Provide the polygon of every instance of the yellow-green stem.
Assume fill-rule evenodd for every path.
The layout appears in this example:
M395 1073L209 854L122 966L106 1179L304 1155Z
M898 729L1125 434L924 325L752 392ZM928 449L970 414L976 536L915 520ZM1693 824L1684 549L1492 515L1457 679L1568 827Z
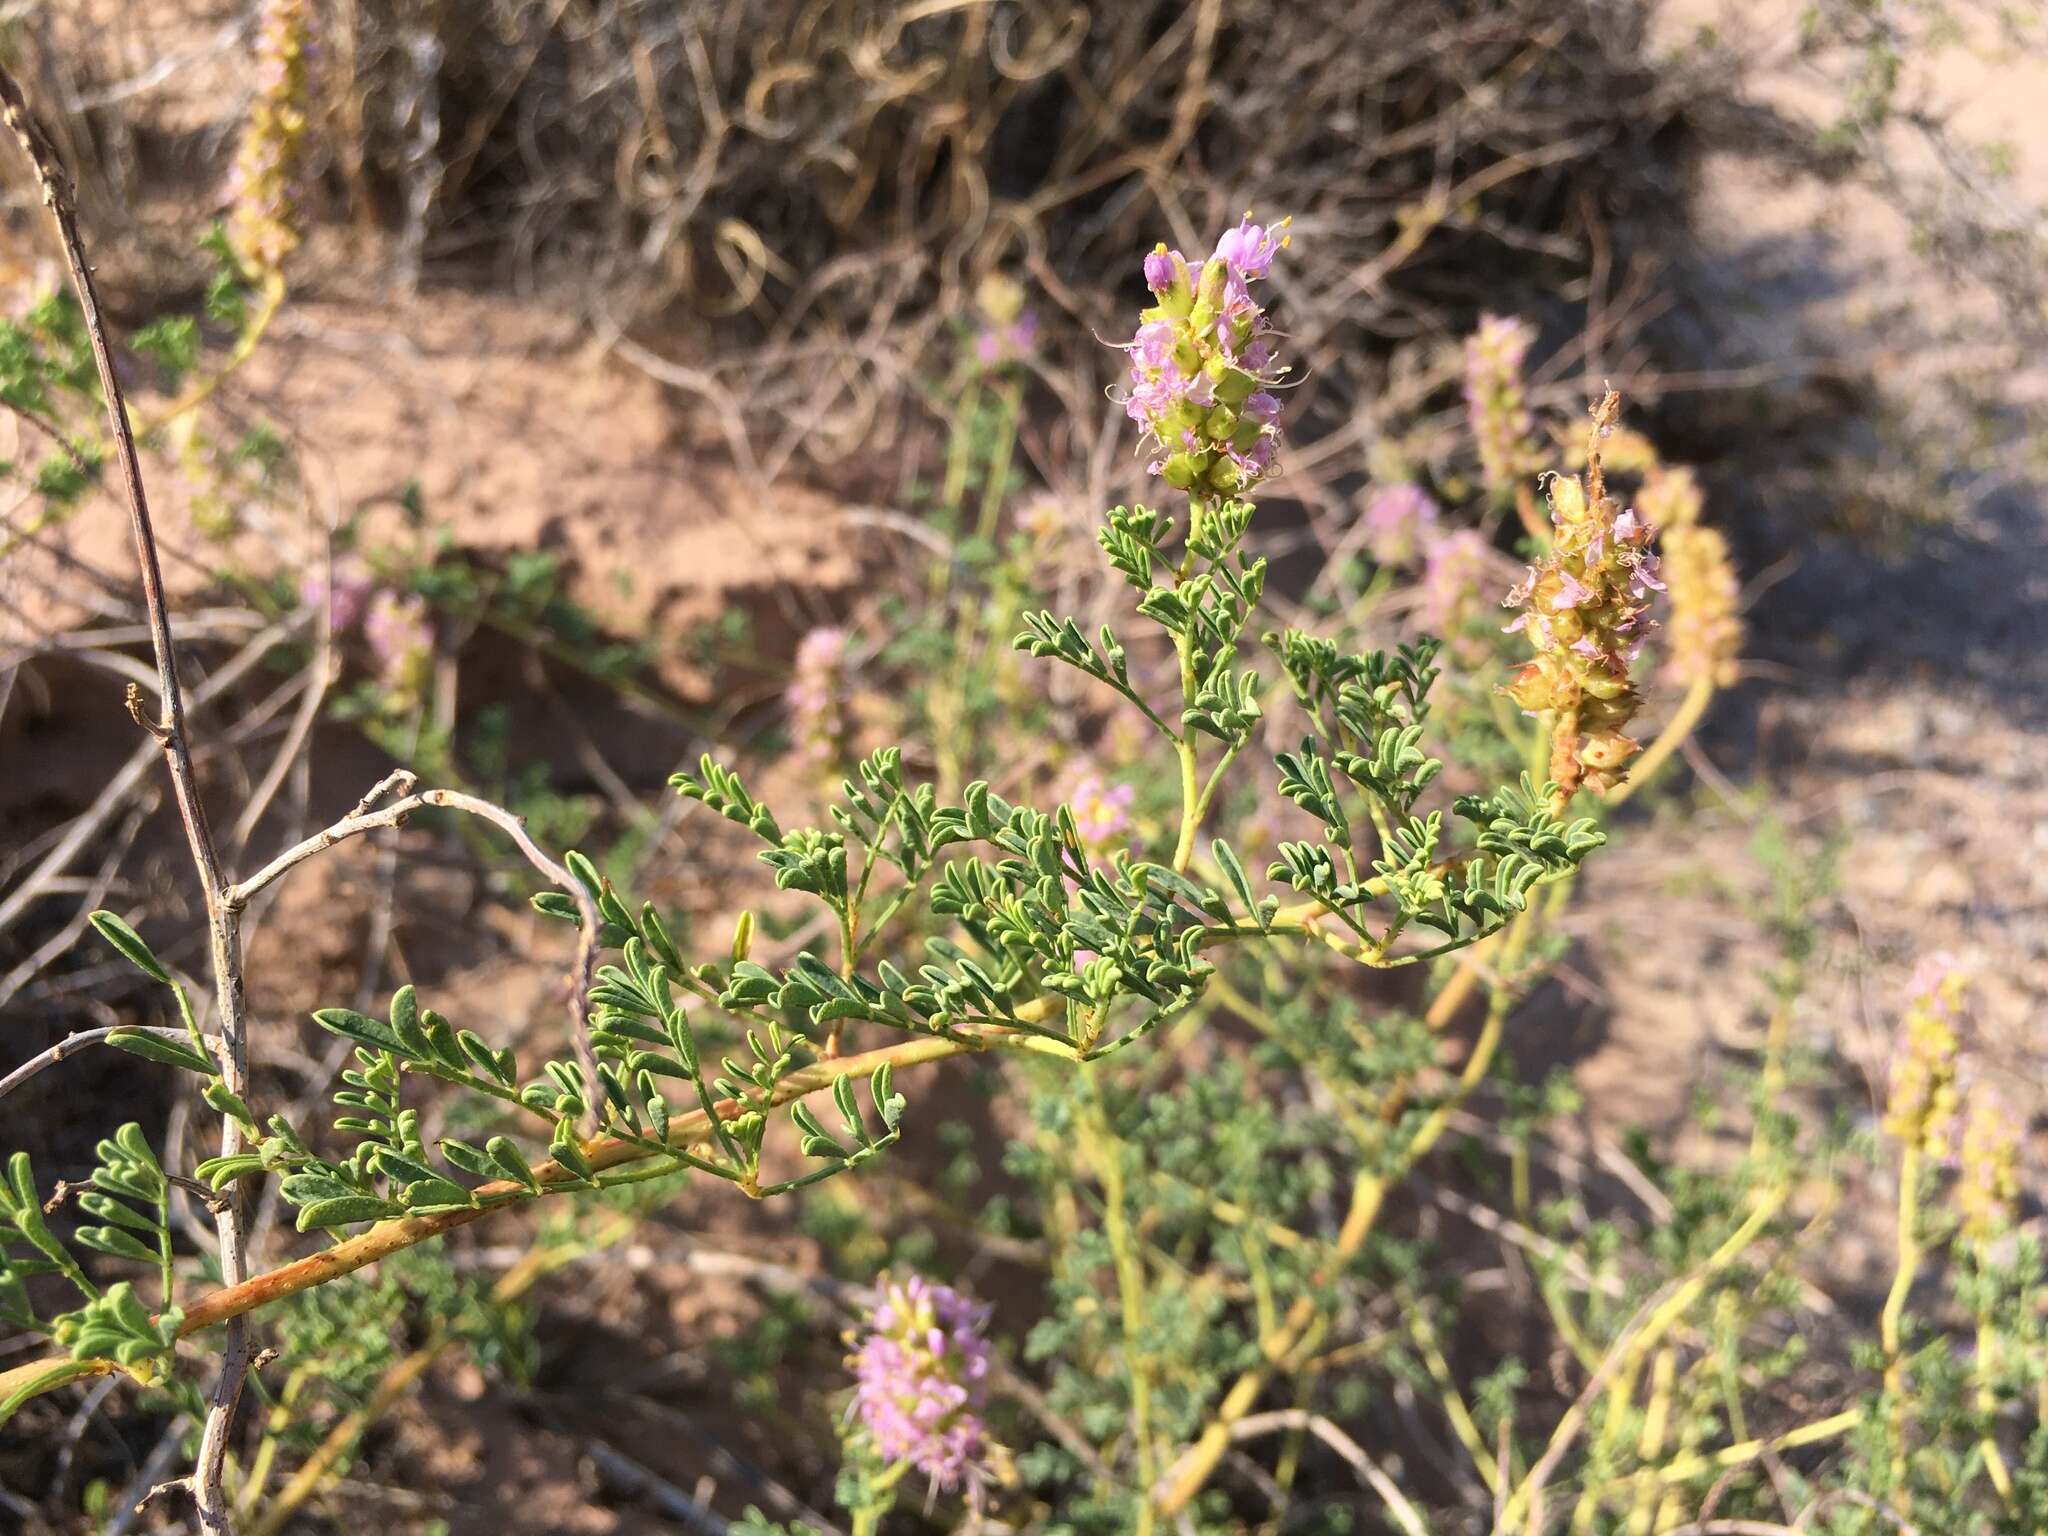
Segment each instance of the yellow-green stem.
M977 527L977 537L984 542L990 540L995 534L1017 437L1018 415L1018 392L1015 384L1006 384L999 392L1003 407L1001 429L987 469Z
M1659 1351L1653 1366L1651 1393L1638 1442L1638 1456L1644 1463L1654 1463L1662 1454L1675 1376L1676 1353L1667 1345ZM1628 1536L1650 1536L1657 1500L1657 1491L1654 1482L1644 1481L1637 1488L1627 1527Z
M1890 1419L1894 1443L1892 1465L1893 1484L1903 1481L1908 1411L1902 1329L1905 1307L1918 1270L1922 1250L1917 1236L1921 1151L1916 1142L1909 1141L1903 1148L1900 1167L1895 1274L1880 1317L1880 1336L1885 1358L1884 1385L1890 1401Z
M1744 1222L1649 1314L1640 1327L1610 1351L1611 1369L1632 1388L1635 1371L1641 1361L1688 1312L1712 1278L1748 1248L1780 1208L1789 1192L1783 1185L1762 1195ZM1583 1426L1593 1400L1583 1399L1573 1404L1556 1426L1544 1455L1509 1498L1495 1527L1496 1531L1516 1529L1542 1491L1540 1474L1546 1476Z
M1184 727L1175 742L1182 787L1183 810L1179 834L1171 866L1177 872L1185 872L1191 860L1204 809L1204 801L1199 779L1199 762L1192 731ZM1185 631L1175 638L1184 708L1192 707L1197 685L1194 666L1192 633Z
M949 510L958 509L963 497L972 454L973 423L979 410L980 385L978 381L971 382L954 418L949 449L947 470L941 494L941 504Z
M1155 1519L1149 1493L1157 1476L1151 1417L1151 1367L1144 1343L1146 1292L1143 1261L1128 1225L1121 1144L1109 1122L1101 1096L1098 1067L1088 1063L1080 1069L1088 1097L1081 1121L1084 1147L1102 1184L1104 1235L1111 1252L1118 1285L1125 1365L1130 1384L1133 1434L1140 1487L1148 1496L1141 1498L1135 1528L1136 1536L1150 1536Z
M883 1518L893 1506L893 1500L878 1500L864 1505L852 1511L851 1536L878 1536ZM888 1493L900 1482L911 1464L907 1461L898 1461L870 1479L869 1487L877 1493Z
M1984 1313L1978 1320L1975 1371L1977 1378L1976 1405L1987 1422L1979 1444L1987 1473L2002 1501L2010 1508L2015 1505L2015 1490L2011 1473L1996 1439L1992 1424L1997 1408L1997 1399L1992 1383L1997 1359L1997 1337L1990 1314Z
M312 1363L302 1363L291 1371L267 1420L264 1432L236 1502L241 1519L246 1522L257 1507L268 1484L281 1437L291 1425L294 1406L312 1368Z
M1200 1492L1229 1448L1233 1426L1248 1413L1277 1369L1296 1367L1318 1339L1323 1321L1314 1298L1304 1295L1291 1307L1279 1337L1262 1342L1264 1360L1241 1375L1224 1396L1208 1426L1171 1469L1156 1501L1159 1514L1177 1516ZM1335 1266L1354 1258L1373 1229L1389 1190L1427 1154L1448 1126L1451 1116L1483 1079L1499 1047L1511 998L1505 988L1496 992L1485 1024L1451 1092L1414 1133L1390 1176L1362 1170L1355 1179L1345 1219L1332 1246ZM1510 968L1531 935L1531 912L1525 911L1509 926L1502 947L1502 970Z
M220 368L197 381L157 412L136 424L137 436L143 436L202 405L221 384L248 360L280 310L285 294L285 284L281 273L273 272L264 279L257 307L244 327L231 354Z
M1666 1486L1746 1464L1768 1455L1839 1436L1861 1424L1864 1410L1856 1407L1774 1436L1735 1443L1710 1454L1686 1453L1657 1468L1647 1468L1601 1485L1602 1491L1612 1491L1643 1480Z
M1419 1353L1439 1393L1442 1404L1455 1433L1489 1492L1497 1495L1500 1491L1500 1471L1452 1375L1425 1314L1411 1298L1403 1306Z

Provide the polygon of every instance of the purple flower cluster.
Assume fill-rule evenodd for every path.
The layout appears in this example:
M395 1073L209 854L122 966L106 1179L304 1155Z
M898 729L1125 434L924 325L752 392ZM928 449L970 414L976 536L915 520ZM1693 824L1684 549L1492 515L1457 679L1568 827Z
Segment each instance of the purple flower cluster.
M1039 318L1025 305L1026 291L1013 279L999 272L987 275L977 287L974 302L978 325L972 344L976 361L986 369L1028 358L1036 347L1039 335Z
M1409 481L1380 490L1366 506L1362 517L1368 546L1374 560L1381 566L1405 566L1432 548L1440 515L1437 503L1422 487Z
M428 606L422 597L379 584L374 572L360 557L348 554L335 558L330 569L304 577L298 589L299 601L307 607L325 606L330 634L335 640L358 629L375 663L378 679L389 692L402 699L416 698L428 682L436 636Z
M1128 417L1143 430L1156 455L1148 468L1195 499L1246 494L1271 468L1278 443L1279 400L1271 391L1283 378L1269 321L1249 287L1269 274L1277 252L1289 243L1285 220L1274 226L1255 225L1248 216L1225 234L1197 272L1182 254L1161 245L1143 260L1144 278L1158 302L1143 312L1135 337L1122 348L1130 359L1129 390L1123 401Z
M885 1280L850 1365L856 1378L854 1413L885 1464L908 1463L944 1492L963 1488L970 1500L978 1502L989 1479L987 1430L983 1416L992 1354L983 1334L989 1311L948 1287L915 1275L904 1281Z

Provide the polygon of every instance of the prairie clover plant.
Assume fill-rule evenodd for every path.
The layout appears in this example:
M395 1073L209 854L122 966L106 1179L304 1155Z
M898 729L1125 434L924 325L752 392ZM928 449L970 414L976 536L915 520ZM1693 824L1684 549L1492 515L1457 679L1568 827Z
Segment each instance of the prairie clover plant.
M1270 386L1284 376L1270 323L1250 292L1286 238L1246 220L1199 267L1162 250L1144 264L1157 300L1131 344L1131 414L1145 425L1163 482L1188 493L1179 513L1117 507L1099 532L1108 562L1131 587L1137 620L1172 646L1178 698L1152 696L1124 639L1042 610L1024 614L1019 649L1083 672L1148 720L1175 761L1182 796L1170 856L1090 847L1073 807L1017 804L976 780L954 801L908 776L900 749L874 751L843 782L826 826L788 826L714 757L674 787L753 833L778 889L812 897L833 915L837 947L771 965L751 959L751 919L719 958L687 958L654 906L632 901L572 853L573 888L537 897L541 912L585 925L607 952L588 993L588 1053L529 1064L403 987L380 1017L329 1007L314 1018L356 1052L338 1097L337 1142L228 1090L208 1039L127 1029L113 1043L201 1078L207 1100L245 1129L247 1148L202 1162L192 1176L213 1189L273 1179L302 1231L334 1235L326 1255L175 1305L165 1261L154 1312L125 1283L104 1293L45 1225L27 1158L12 1163L7 1285L25 1307L21 1278L51 1266L73 1279L84 1305L30 1320L74 1352L4 1376L9 1411L38 1391L87 1373L169 1376L175 1339L511 1204L671 1174L725 1181L754 1199L793 1191L863 1166L902 1135L906 1108L897 1073L944 1057L1007 1051L1084 1067L1137 1045L1204 997L1220 955L1240 946L1315 944L1373 967L1406 967L1495 938L1603 841L1591 818L1565 819L1569 789L1528 778L1433 806L1426 797L1442 766L1422 749L1436 669L1432 642L1357 656L1296 628L1263 637L1299 701L1307 731L1268 771L1324 835L1281 845L1266 888L1204 824L1228 773L1258 738L1264 682L1251 650L1267 567L1245 547L1255 508L1242 496L1272 467L1278 435ZM502 1132L427 1143L407 1082L426 1077L503 1106ZM108 1171L109 1198L136 1196L102 1241L160 1257L171 1240L138 1172ZM384 664L408 668L424 644L419 613L385 593L363 618ZM184 991L133 931L106 913L100 932L184 1006ZM928 915L922 956L892 954L912 909ZM797 1165L772 1138L787 1125Z
M518 1368L520 1299L558 1254L616 1239L677 1180L813 1213L911 1133L920 1069L972 1057L1026 1104L1007 1149L1008 1235L1044 1259L1046 1305L1027 1330L934 1275L895 1266L864 1311L836 1397L850 1529L873 1533L894 1508L1082 1533L1246 1530L1245 1500L1282 1504L1316 1444L1365 1477L1376 1516L1412 1533L1436 1500L1446 1529L1660 1532L1772 1512L1810 1447L1841 1448L1819 1532L1857 1536L1961 1498L1989 1531L2036 1529L2048 1498L2048 1441L2013 1433L2013 1408L2042 1381L2036 1253L2013 1238L2017 1127L1988 1094L1963 1090L1958 992L1931 978L1911 1009L1886 1128L1903 1149L1899 1268L1864 1395L1808 1413L1785 1384L1800 1356L1778 1327L1802 1294L1786 1255L1800 1168L1836 1155L1773 1106L1797 1077L1783 1008L1769 1031L1754 1145L1732 1177L1666 1174L1662 1216L1637 1239L1539 1191L1536 1128L1569 1092L1495 1087L1513 1004L1563 949L1558 917L1612 807L1671 753L1734 670L1740 630L1725 545L1679 539L1660 575L1649 512L1698 535L1698 487L1618 426L1611 396L1545 482L1521 377L1527 329L1489 320L1468 354L1472 447L1490 491L1522 507L1532 564L1518 585L1456 497L1456 464L1390 474L1362 514L1375 563L1421 569L1397 636L1353 644L1389 585L1376 577L1325 633L1270 620L1252 495L1279 467L1283 339L1255 295L1290 237L1247 216L1199 262L1162 246L1142 260L1153 301L1125 343L1122 399L1163 502L1108 510L1096 537L1127 616L1092 627L1043 607L1014 618L1014 652L1069 670L1085 697L1051 761L970 774L1005 745L984 731L1006 699L985 640L999 596L1029 587L1044 529L999 546L1032 330L1020 291L989 287L963 344L957 432L931 510L969 553L936 571L922 735L853 760L843 630L807 636L785 704L807 766L837 773L823 816L799 825L712 754L672 787L743 830L781 897L710 950L574 852L558 865L520 828L521 851L551 884L533 905L578 933L581 994L562 1050L523 1057L454 1001L402 987L377 1014L325 1007L313 1019L351 1051L329 1126L306 1124L230 1077L181 980L122 918L95 913L96 934L166 994L176 1025L122 1027L107 1043L190 1076L224 1127L221 1153L170 1171L132 1123L101 1141L90 1187L53 1217L27 1155L13 1155L0 1194L0 1316L56 1348L0 1372L0 1420L68 1382L124 1375L202 1416L211 1330L238 1317L275 1321L274 1400L226 1477L236 1518L272 1532L348 1457L364 1423L454 1340ZM1396 1205L1412 1173L1455 1146L1477 1167L1499 1152L1511 1229L1557 1338L1553 1393L1513 1354L1468 1383L1452 1336L1469 1302ZM369 648L387 690L418 694L436 662L434 613L482 611L470 578L429 561L407 573L346 554L298 597ZM168 1220L178 1185L278 1199L324 1247L220 1286ZM544 1240L516 1283L466 1287L420 1245L455 1228L575 1193L615 1220ZM1454 1474L1406 1490L1344 1426L1386 1423L1376 1404L1419 1387ZM418 811L494 810L398 775L346 819L226 889L235 907L329 845ZM1969 1257L1955 1299L1979 1330L1969 1349L1921 1340L1907 1302L1922 1256L1952 1233ZM23 381L78 371L73 315L53 307L15 352ZM1649 656L1688 685L1680 712L1639 750ZM1962 1159L1949 1223L1916 1203L1952 1139ZM376 1325L406 1295L433 1325L410 1355ZM1787 901L1785 1006L1809 946ZM1493 1140L1459 1141L1493 1094L1506 1101ZM343 1413L323 1439L293 1417L315 1400ZM505 573L545 608L551 570ZM955 591L956 570L989 574L988 592ZM422 1119L423 1078L451 1113ZM1650 611L1671 585L1662 650ZM824 934L793 954L762 939ZM1310 1517L1338 1530L1349 1501Z

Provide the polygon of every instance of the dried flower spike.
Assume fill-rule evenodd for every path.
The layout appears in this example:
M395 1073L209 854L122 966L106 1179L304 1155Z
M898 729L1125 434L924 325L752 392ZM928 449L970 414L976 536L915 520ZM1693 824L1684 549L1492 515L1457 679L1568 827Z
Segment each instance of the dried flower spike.
M1907 1002L1892 1062L1884 1129L1903 1144L1936 1158L1944 1157L1951 1147L1960 1105L1956 1082L1966 978L1952 957L1939 953L1923 959L1907 985Z
M1964 1235L1974 1241L1982 1241L2003 1231L2014 1219L2019 1191L2018 1164L2021 1124L2006 1098L1988 1083L1980 1083L1971 1089L1959 1141L1959 1173L1955 1197Z
M1718 530L1701 524L1702 495L1693 472L1686 468L1651 465L1637 498L1638 510L1660 533L1664 577L1669 589L1666 672L1677 682L1727 687L1737 681L1743 630L1739 611L1740 587L1726 540Z
M1130 419L1143 428L1156 455L1148 468L1196 500L1246 494L1271 468L1278 441L1279 401L1270 391L1287 372L1278 363L1270 324L1249 286L1269 274L1276 253L1288 244L1287 219L1272 227L1253 224L1249 215L1220 239L1213 255L1194 272L1180 252L1159 245L1143 262L1144 276L1158 302L1143 312L1136 336L1122 347L1131 360L1130 387L1123 404Z
M848 1362L857 1378L854 1412L884 1463L909 1463L941 1491L962 1490L977 1503L990 1480L990 1446L983 1417L991 1355L984 1335L989 1312L948 1287L915 1275L904 1281L885 1280L857 1350Z
M308 124L308 66L312 45L312 8L310 0L265 0L258 27L256 50L256 92L241 142L229 191L228 241L237 259L254 278L273 279L300 241L297 207L301 161Z
M1594 409L1585 477L1554 475L1549 482L1553 548L1508 595L1507 604L1524 610L1508 628L1524 633L1537 655L1521 669L1506 691L1523 710L1552 715L1551 776L1566 798L1581 787L1604 793L1622 780L1626 763L1641 749L1625 730L1642 702L1629 670L1653 625L1648 613L1652 591L1662 590L1648 522L1607 495L1599 441L1619 416L1619 396L1611 391Z

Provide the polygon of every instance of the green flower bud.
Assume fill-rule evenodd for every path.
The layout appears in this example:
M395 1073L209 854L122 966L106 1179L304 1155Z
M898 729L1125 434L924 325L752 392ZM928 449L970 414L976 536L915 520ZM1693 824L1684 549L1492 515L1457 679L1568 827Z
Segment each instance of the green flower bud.
M1254 376L1229 364L1219 357L1211 360L1207 373L1214 387L1217 400L1235 409L1241 406L1261 386Z

